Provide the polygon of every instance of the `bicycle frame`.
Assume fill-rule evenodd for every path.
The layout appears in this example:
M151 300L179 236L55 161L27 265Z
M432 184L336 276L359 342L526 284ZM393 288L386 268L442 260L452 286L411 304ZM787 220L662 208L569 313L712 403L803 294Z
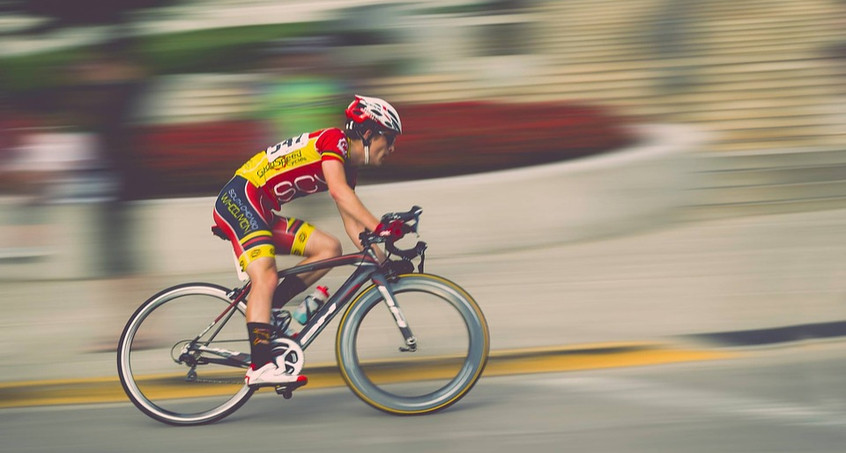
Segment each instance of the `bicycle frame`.
M287 269L279 272L279 278L310 271L337 267L347 265L359 265L334 294L320 308L303 328L295 339L304 351L317 336L339 312L341 308L351 301L353 297L370 278L375 280L380 271L378 261L373 257L369 255L368 250L354 254L344 255L339 257L308 264Z
M278 277L281 279L287 276L348 265L355 265L356 269L333 295L319 309L293 340L304 350L305 350L341 310L345 306L352 301L354 296L368 280L375 284L383 296L405 341L404 351L416 351L416 339L410 329L398 305L388 282L388 276L382 269L374 253L369 247L360 252L296 266L278 271ZM196 338L198 339L211 329L235 307L246 298L251 288L251 281L245 285L228 293L232 303Z

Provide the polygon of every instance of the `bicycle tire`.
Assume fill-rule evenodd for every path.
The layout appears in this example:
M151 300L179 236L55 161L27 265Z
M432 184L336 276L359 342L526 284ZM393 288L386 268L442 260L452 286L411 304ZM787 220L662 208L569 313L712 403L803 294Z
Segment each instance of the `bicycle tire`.
M180 344L197 336L231 303L227 288L207 283L187 283L166 289L150 298L139 307L127 322L119 341L117 361L119 378L126 394L136 407L155 420L172 425L197 425L215 422L233 413L251 397L255 390L243 383L243 371L231 365L203 365L191 370L187 365L177 363L173 357ZM228 345L234 342L242 343L249 347L244 322L245 305L241 302L231 314L214 327L218 329L212 346ZM176 334L162 333L163 327L175 327L181 330ZM195 370L194 381L189 380L190 372ZM157 342L151 348L150 341ZM217 330L212 328L206 335ZM207 376L217 376L214 380Z
M468 393L480 378L487 362L490 344L489 330L483 313L471 296L455 283L438 276L427 274L405 274L390 284L395 297L418 342L418 353L451 345L451 340L441 338L442 334L460 333L463 343L456 354L447 355L435 354L435 358L421 359L408 352L409 358L372 360L366 357L365 349L382 349L365 343L374 344L377 340L362 339L372 330L382 330L380 338L388 333L402 340L393 316L375 314L389 311L382 295L375 286L368 287L350 305L340 321L336 341L336 355L343 379L356 396L372 407L394 415L418 415L436 412L453 405ZM425 386L428 382L436 388L419 391L405 386ZM453 319L453 325L444 327L446 318ZM375 325L382 323L384 330Z

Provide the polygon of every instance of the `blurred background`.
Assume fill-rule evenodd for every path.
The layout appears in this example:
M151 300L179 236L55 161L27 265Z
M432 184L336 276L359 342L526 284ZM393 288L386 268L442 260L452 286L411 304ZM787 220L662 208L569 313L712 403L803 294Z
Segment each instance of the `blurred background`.
M805 291L807 286L783 276L813 274L823 309L801 319L820 321L839 317L843 264L822 260L816 252L842 253L843 210L846 199L846 2L835 0L680 1L676 0L462 0L404 1L134 0L120 1L0 0L0 277L4 309L27 299L41 310L6 317L2 354L18 352L14 337L47 313L60 309L119 328L132 308L163 286L195 277L227 282L234 276L227 247L209 234L213 198L238 166L260 149L303 131L342 125L344 108L355 93L385 98L400 110L406 131L388 165L362 173L358 192L374 212L399 211L420 203L427 211L425 229L441 264L506 311L522 289L497 287L504 275L527 276L530 263L500 264L487 275L468 264L487 252L506 253L560 246L580 259L580 270L557 264L548 267L584 277L552 288L550 301L564 294L583 296L589 268L616 282L633 269L654 269L650 277L669 285L689 285L691 281L667 278L671 270L689 268L703 291L724 287L767 296ZM670 331L646 325L630 336L780 324L795 320L796 311L749 312L734 318L717 292L708 293L713 322L707 326L686 324L680 310L655 315ZM528 332L502 344L523 346L621 337L627 311L616 324L581 322L583 336L541 338ZM291 206L291 212L343 237L331 202L317 197L308 207ZM700 241L648 239L639 246L602 241L677 228ZM774 216L750 223L751 216L792 214L819 216L799 224L814 231L783 228L770 235ZM117 333L103 332L104 340L76 339L72 351L111 351ZM796 256L781 254L789 239L812 236L822 242ZM752 243L751 258L711 263L701 253L739 253ZM643 300L671 305L679 294L647 294ZM593 296L610 301L633 288L605 292L597 285ZM675 257L655 269L650 253ZM705 231L695 229L714 221L737 222ZM514 234L515 218L532 234ZM0 379L14 379L16 371L8 367ZM737 281L741 274L761 277Z
M343 110L355 93L385 98L400 110L405 131L387 166L362 172L357 191L374 214L424 206L422 233L430 245L426 269L458 281L479 301L490 322L493 349L636 341L793 326L824 326L791 330L787 342L846 334L846 106L846 2L839 0L441 0L419 1L365 0L123 0L0 0L0 309L0 381L114 376L114 348L123 323L141 302L166 286L192 280L237 286L230 249L210 234L213 198L239 165L267 146L304 131L343 125ZM824 359L745 380L756 371L709 369L738 393L758 385L775 393L745 412L753 419L792 397L836 415L833 427L842 428L846 404L837 360ZM316 195L285 210L345 238L331 199ZM668 429L678 394L660 394L657 419L642 422ZM607 396L607 385L576 377L568 397ZM330 334L308 350L313 364L333 359ZM587 445L607 437L610 409L591 423L602 435L586 429ZM471 408L483 413L524 382L516 381ZM768 419L805 424L807 412L789 409ZM680 385L702 386L701 367L679 377ZM552 434L562 430L556 405L545 410ZM719 413L737 406L718 398L705 412ZM535 440L535 425L503 429ZM612 381L623 399L631 397L628 381ZM684 426L666 452L688 443ZM742 451L810 451L799 446ZM527 397L532 411L547 399ZM331 289L342 281L333 273L326 278ZM583 404L587 413L601 406L591 399ZM683 411L700 404L697 393ZM627 444L606 451L632 451ZM533 411L520 419L534 424Z
M0 261L57 260L59 255L74 258L51 271L25 271L26 277L93 277L140 270L128 244L138 200L213 196L247 155L301 131L341 125L341 112L354 92L383 97L399 107L407 128L400 150L386 168L365 171L361 184L461 175L561 161L613 151L650 141L629 126L645 124L683 124L708 137L687 148L707 157L694 163L693 183L675 190L696 190L677 204L682 217L700 219L747 213L842 207L846 182L840 152L846 140L844 128L844 3L837 0L815 0L799 4L785 0L687 2L667 0L639 0L630 2L513 0L404 2L385 1L133 0L103 5L96 1L6 0L0 2L0 64L2 203L7 214L0 217ZM775 153L781 157L750 162L751 155Z

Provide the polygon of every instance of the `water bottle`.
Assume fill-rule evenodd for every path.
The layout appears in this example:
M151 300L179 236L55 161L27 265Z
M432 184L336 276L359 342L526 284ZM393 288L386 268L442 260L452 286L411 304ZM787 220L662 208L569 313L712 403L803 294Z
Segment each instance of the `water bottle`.
M292 337L294 333L293 329L290 327L291 319L291 313L287 310L273 308L271 312L271 323L277 336L284 335L282 336Z
M328 288L324 286L318 286L312 294L306 297L304 301L293 311L292 316L298 323L305 325L313 314L317 311L328 298L329 296Z

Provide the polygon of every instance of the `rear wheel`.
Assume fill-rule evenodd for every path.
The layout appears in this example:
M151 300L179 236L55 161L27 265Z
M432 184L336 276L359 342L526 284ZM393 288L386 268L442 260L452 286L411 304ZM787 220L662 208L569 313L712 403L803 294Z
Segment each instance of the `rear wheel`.
M162 422L177 425L192 425L214 422L232 413L245 403L254 391L244 384L244 369L249 363L250 348L245 326L245 305L240 303L230 309L215 324L211 325L227 308L232 302L227 295L228 290L220 286L202 283L193 283L172 287L154 296L143 304L128 321L120 339L118 351L118 371L123 388L132 402L147 415Z
M411 274L402 276L390 284L398 306L417 341L417 352L401 352L401 348L406 346L396 322L379 290L375 286L365 290L349 307L341 320L336 341L336 353L344 380L356 395L368 404L385 412L401 415L424 414L440 410L450 406L466 395L477 381L485 367L489 350L489 334L485 318L475 301L458 285L439 277L426 274Z

